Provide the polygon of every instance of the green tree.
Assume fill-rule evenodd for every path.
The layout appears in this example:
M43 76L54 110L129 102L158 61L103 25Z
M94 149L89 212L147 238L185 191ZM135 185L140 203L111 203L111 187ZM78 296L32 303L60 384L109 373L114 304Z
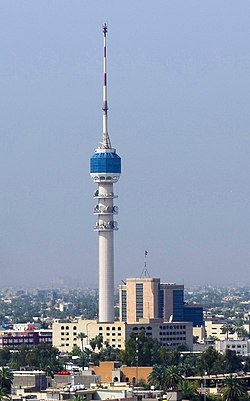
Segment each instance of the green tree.
M76 394L75 396L74 394L74 398L73 401L82 401L86 400L86 396L81 396L80 394Z
M80 339L81 343L81 349L83 353L84 349L83 340L88 337L85 333L81 332L80 332L77 337L78 338Z
M99 361L115 361L120 360L120 356L121 350L118 348L114 348L107 343L105 348L102 348L100 352L98 353L98 357Z
M223 356L212 347L209 347L207 350L202 353L197 363L197 367L200 374L204 374L204 370L205 372L206 370L207 374L212 374L223 373L224 369L224 363Z
M249 372L250 370L250 358L249 356L245 358L244 365L244 370L243 368L244 372Z
M93 351L94 351L97 345L96 337L91 339L90 339L89 343Z
M7 393L6 389L0 387L0 401L7 401L11 399L11 395Z
M199 393L198 394L199 382L191 382L187 380L182 380L181 384L181 388L182 394L183 399L186 399L191 401L195 401L198 397Z
M80 348L81 347L76 346L75 345L70 353L69 351L69 355L76 356L80 356L82 352Z
M235 327L231 324L228 323L224 324L221 330L222 333L225 334L226 334L226 339L228 339L229 335L230 334L234 334L235 330Z
M100 350L102 348L103 344L103 338L102 334L98 334L95 338L96 338L96 344L98 349Z
M6 394L11 394L11 389L13 381L13 374L9 368L2 367L1 369L0 367L0 388L6 392Z
M28 347L26 345L22 345L18 350L18 351L11 354L11 356L9 364L10 368L14 370L20 370L21 367L27 367L28 365L27 358L30 351Z
M125 349L121 351L121 358L122 362L129 366L145 366L151 366L155 364L159 363L159 353L160 347L158 341L145 335L145 331L141 330L138 334L132 333L129 338L129 339L125 341Z
M165 389L176 389L180 387L182 380L182 378L178 366L172 365L167 368L166 367L165 378L165 386L164 384Z
M11 355L9 348L5 347L1 349L0 350L0 366L4 366L8 365L9 361L10 361Z
M19 370L22 367L26 367L28 366L35 369L43 369L49 374L53 375L53 373L64 368L59 360L59 351L57 348L53 347L49 344L43 343L39 343L35 348L30 349L25 346L20 347L19 351L12 354L10 364L11 368Z
M163 390L164 385L165 381L165 371L166 369L161 365L155 365L152 370L148 377L148 381L149 385L154 386L156 389Z
M246 390L244 389L240 383L239 379L236 378L231 375L229 377L225 379L224 384L224 388L222 389L223 395L223 400L226 401L238 401L246 394Z
M225 366L223 374L224 373L234 373L238 371L242 370L242 364L241 357L237 356L236 352L232 350L228 349L227 348L224 357L224 366Z
M181 359L181 371L184 376L190 376L195 375L199 373L197 370L198 355L196 354L186 354L188 355L183 355Z

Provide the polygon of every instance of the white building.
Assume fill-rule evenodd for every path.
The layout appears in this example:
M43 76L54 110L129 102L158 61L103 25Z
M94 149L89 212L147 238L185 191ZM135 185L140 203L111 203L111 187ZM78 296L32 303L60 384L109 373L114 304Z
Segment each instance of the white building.
M228 350L235 351L237 355L242 356L246 356L250 355L250 340L248 339L236 339L238 340L233 339L229 339L227 340L220 340L215 342L215 349L219 352L223 354Z

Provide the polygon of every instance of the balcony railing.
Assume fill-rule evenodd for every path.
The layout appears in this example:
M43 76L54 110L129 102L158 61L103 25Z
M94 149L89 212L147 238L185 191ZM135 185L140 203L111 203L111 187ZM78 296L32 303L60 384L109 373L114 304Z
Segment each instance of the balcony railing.
M94 194L94 198L101 199L106 198L111 199L118 198L118 197L116 194L115 196L113 192L109 192L108 194L108 192L104 194L99 194L99 192L97 189Z
M114 214L118 214L118 208L117 206L109 207L111 206L104 207L106 206L101 206L97 205L94 209L94 214L96 215L97 213L97 215L101 214L103 215Z
M116 221L111 221L109 222L97 222L95 227L94 228L95 231L109 231L118 230L118 225Z

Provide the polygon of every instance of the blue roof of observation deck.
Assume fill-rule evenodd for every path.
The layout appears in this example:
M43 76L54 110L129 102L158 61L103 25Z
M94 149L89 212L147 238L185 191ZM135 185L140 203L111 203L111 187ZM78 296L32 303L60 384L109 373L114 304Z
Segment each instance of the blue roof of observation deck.
M121 172L121 158L114 152L106 152L102 153L96 153L91 157L90 162L90 173L113 173L120 174Z

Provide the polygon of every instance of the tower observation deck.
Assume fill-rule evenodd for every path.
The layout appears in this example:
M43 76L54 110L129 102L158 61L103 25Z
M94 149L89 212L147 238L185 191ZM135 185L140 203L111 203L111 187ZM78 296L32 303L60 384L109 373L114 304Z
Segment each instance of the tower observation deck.
M107 91L107 65L106 61L107 51L106 43L107 29L107 25L103 24L103 29L103 122L102 139L100 145L95 151L94 155L90 158L90 173L91 177L98 187L94 194L94 198L98 201L94 209L94 213L98 218L94 230L98 232L99 248L99 322L114 322L114 231L118 229L117 221L114 220L114 215L118 215L118 207L114 205L114 199L118 197L113 193L113 184L119 180L121 172L121 159L116 152L116 149L112 148L110 138L108 132L108 114Z

